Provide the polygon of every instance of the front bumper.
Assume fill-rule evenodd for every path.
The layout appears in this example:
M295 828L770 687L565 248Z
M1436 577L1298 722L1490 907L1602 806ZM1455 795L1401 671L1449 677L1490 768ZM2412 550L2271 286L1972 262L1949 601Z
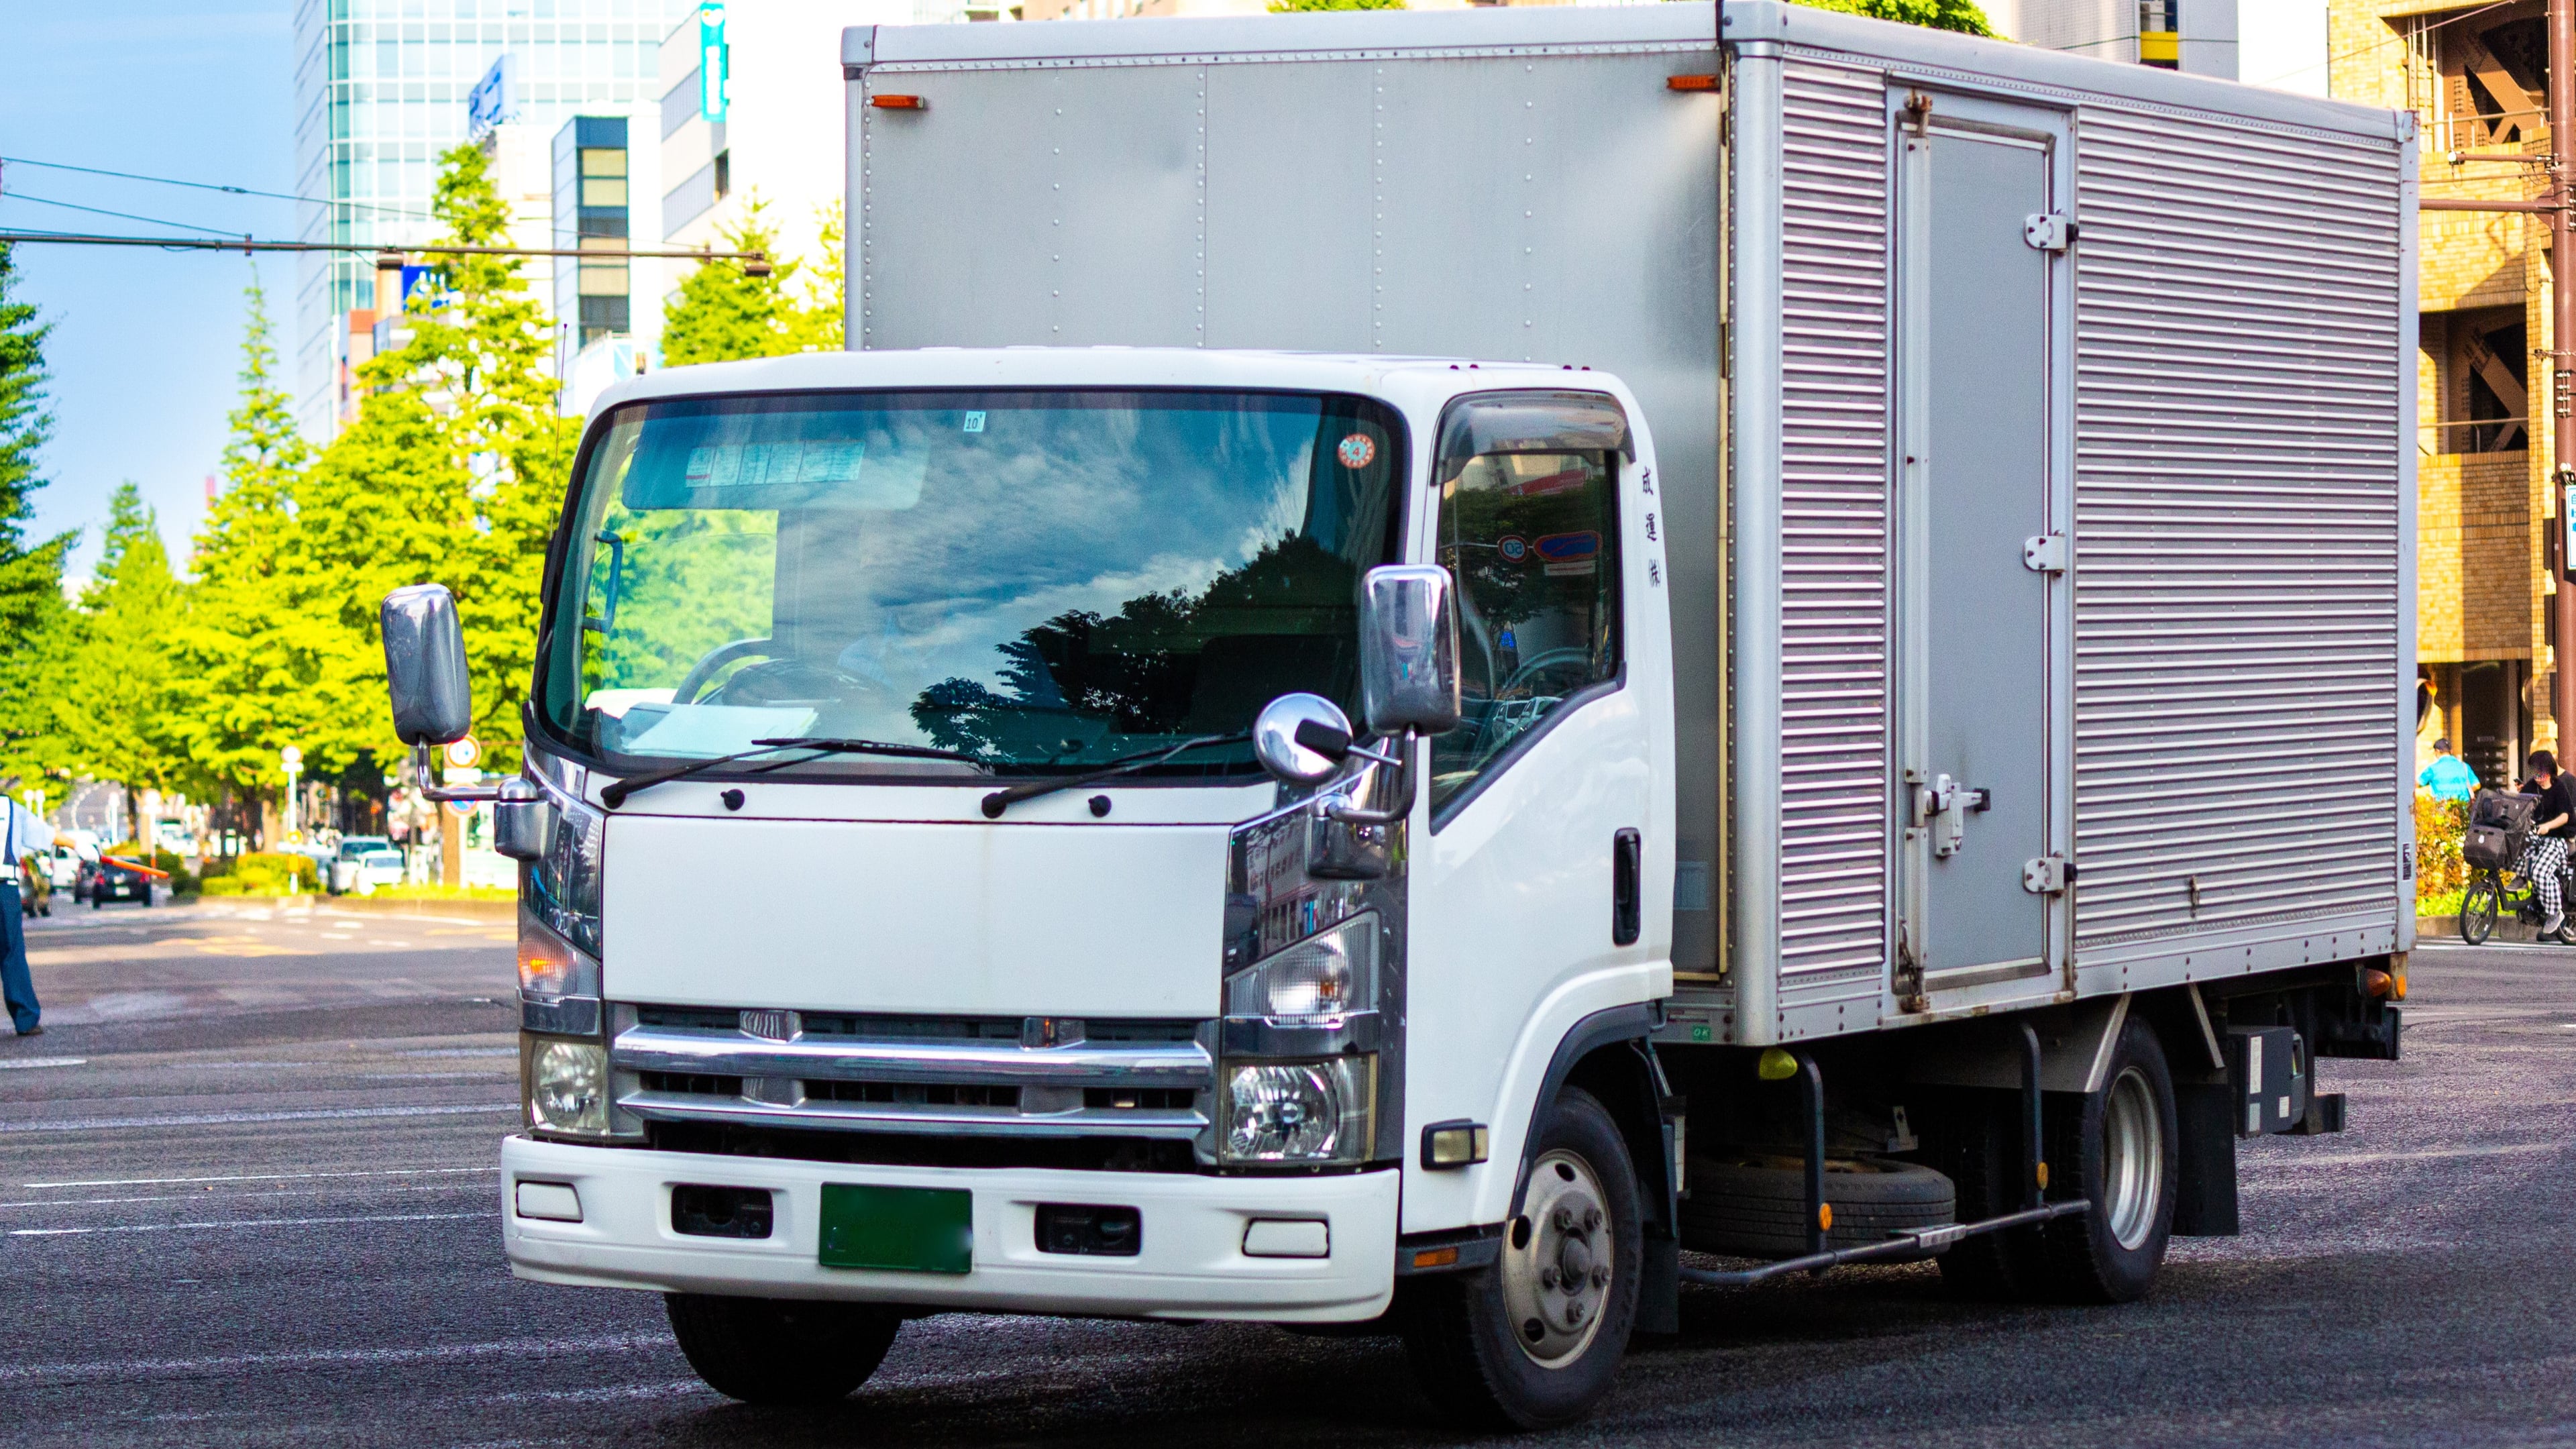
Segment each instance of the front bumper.
M889 1302L943 1310L1325 1322L1365 1320L1383 1312L1392 1294L1400 1173L1395 1170L1305 1178L852 1165L558 1144L515 1135L502 1148L504 1246L515 1275L542 1282L731 1295ZM826 1182L971 1189L973 1200L973 1270L961 1275L824 1268L817 1261L821 1188ZM671 1227L670 1189L684 1183L763 1188L773 1193L775 1220L770 1238L751 1240L682 1236ZM1128 1206L1140 1212L1140 1253L1131 1257L1078 1256L1038 1252L1034 1216L1044 1202ZM1257 1218L1326 1222L1329 1253L1315 1258L1255 1257L1244 1254L1246 1228ZM521 1181L570 1185L579 1195L581 1222L519 1217L517 1186Z

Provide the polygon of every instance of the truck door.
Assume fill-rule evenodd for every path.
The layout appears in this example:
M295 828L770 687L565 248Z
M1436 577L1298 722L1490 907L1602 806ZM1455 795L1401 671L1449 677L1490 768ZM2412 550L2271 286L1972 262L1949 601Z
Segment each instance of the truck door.
M2070 553L2066 400L2069 172L2067 121L2057 112L1905 88L1890 97L1898 160L1898 466L1896 479L1900 775L1895 782L1901 881L1895 996L1911 1010L2055 989L2046 979L2063 964L2065 861L2071 823L2066 699Z

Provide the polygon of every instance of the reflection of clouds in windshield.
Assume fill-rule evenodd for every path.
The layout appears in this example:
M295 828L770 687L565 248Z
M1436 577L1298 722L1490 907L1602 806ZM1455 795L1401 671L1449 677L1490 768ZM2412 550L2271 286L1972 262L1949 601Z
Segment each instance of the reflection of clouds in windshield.
M998 678L1004 659L999 646L1017 640L1030 625L1072 610L1114 615L1129 598L1177 591L1194 598L1224 570L1223 561L1161 553L1134 570L1102 574L1084 581L1056 585L1001 601L959 601L925 630L896 629L890 611L886 616L889 627L878 635L853 641L840 653L839 666L861 677L883 682L908 693L943 677Z

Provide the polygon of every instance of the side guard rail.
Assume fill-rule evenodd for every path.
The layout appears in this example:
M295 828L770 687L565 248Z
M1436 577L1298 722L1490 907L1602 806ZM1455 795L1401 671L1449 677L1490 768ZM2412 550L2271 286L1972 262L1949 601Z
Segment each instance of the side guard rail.
M1885 1241L1771 1262L1748 1269L1727 1271L1680 1267L1678 1277L1684 1283L1723 1287L1749 1286L1777 1277L1802 1272L1820 1274L1843 1264L1895 1257L1902 1258L1940 1252L1969 1237L2036 1224L2090 1210L2088 1199L2071 1199L1967 1224L1945 1224L1894 1235Z

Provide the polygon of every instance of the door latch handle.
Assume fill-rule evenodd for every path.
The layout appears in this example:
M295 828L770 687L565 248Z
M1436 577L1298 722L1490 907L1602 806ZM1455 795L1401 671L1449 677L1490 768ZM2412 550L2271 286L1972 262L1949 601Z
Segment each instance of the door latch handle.
M1969 790L1961 790L1960 795L1961 808L1972 813L1985 813L1991 809L1991 792L1984 788Z

